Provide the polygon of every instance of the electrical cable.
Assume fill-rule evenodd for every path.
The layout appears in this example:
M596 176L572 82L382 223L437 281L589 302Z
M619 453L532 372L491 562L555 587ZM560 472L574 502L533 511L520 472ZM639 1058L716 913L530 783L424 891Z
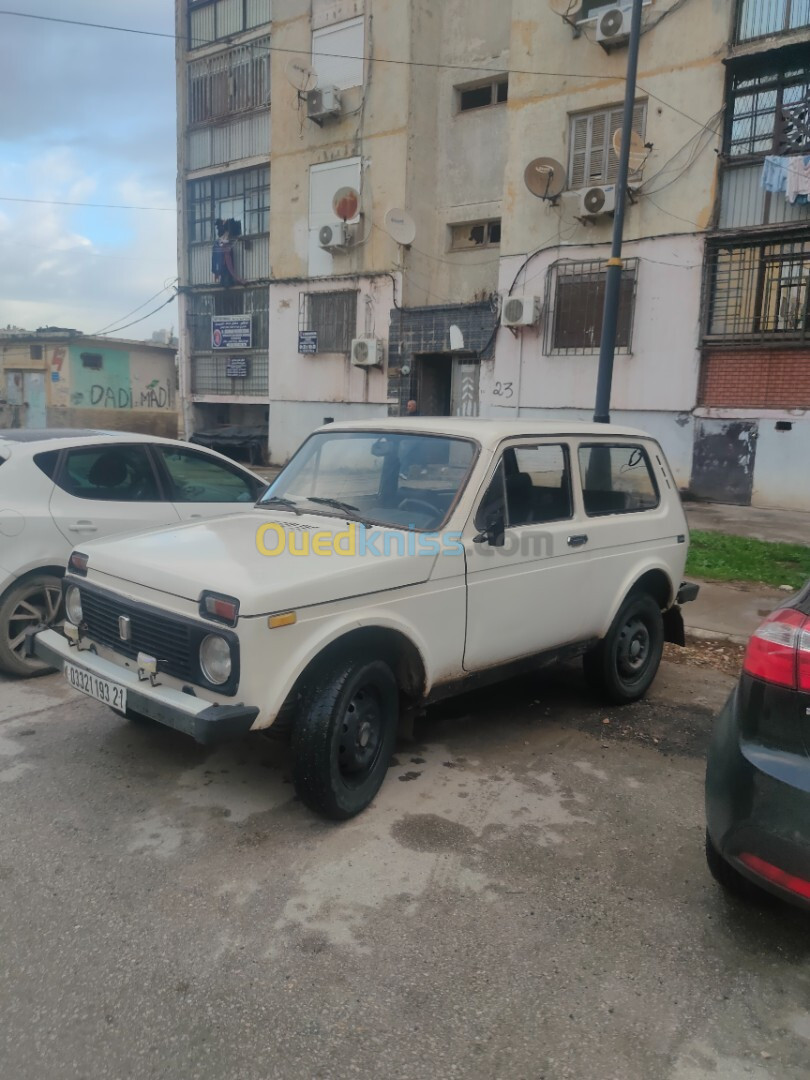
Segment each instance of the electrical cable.
M169 289L174 287L178 280L176 277L172 282L165 286L141 304L131 311L107 324L99 330L95 332L92 336L98 336L102 334L111 327L139 311L144 307Z
M177 207L157 207L121 204L103 204L58 200L48 200L6 196L0 196L0 201L40 205L51 205L89 208L112 209L167 212L175 214L178 212Z
M113 329L106 332L105 336L116 333L135 325L145 320L164 308L174 301L178 295L178 291L175 291L174 295L170 297L163 303L140 318L124 325Z

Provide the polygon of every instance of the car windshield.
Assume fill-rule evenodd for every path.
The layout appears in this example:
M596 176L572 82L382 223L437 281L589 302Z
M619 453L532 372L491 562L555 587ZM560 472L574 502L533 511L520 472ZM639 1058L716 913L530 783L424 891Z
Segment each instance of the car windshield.
M436 435L372 431L317 433L305 443L258 503L280 506L279 499L290 500L298 510L352 518L374 524L425 531L434 530L442 525L466 480L476 456L476 444L469 440Z

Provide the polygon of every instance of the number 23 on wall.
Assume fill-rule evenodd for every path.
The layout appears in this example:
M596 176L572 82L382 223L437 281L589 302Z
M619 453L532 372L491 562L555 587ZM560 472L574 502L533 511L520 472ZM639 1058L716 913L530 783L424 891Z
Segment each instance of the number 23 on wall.
M494 385L493 396L502 396L508 399L513 396L513 382L496 382Z

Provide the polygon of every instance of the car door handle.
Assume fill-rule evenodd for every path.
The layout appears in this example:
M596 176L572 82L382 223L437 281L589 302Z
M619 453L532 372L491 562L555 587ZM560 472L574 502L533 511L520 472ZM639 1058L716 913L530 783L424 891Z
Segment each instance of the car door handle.
M94 533L98 531L98 529L92 521L86 520L78 520L68 526L68 531L79 533Z
M588 536L585 534L570 535L567 540L568 545L572 547L579 547L585 545L588 541Z

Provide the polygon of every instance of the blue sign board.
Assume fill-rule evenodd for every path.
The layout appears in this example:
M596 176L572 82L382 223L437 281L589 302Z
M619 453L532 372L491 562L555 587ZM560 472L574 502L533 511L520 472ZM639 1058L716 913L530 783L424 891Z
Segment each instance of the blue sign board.
M318 350L318 335L317 331L299 331L298 339L298 350L299 354L317 354Z
M230 316L212 316L212 332L211 336L213 349L252 349L252 316L232 315Z

